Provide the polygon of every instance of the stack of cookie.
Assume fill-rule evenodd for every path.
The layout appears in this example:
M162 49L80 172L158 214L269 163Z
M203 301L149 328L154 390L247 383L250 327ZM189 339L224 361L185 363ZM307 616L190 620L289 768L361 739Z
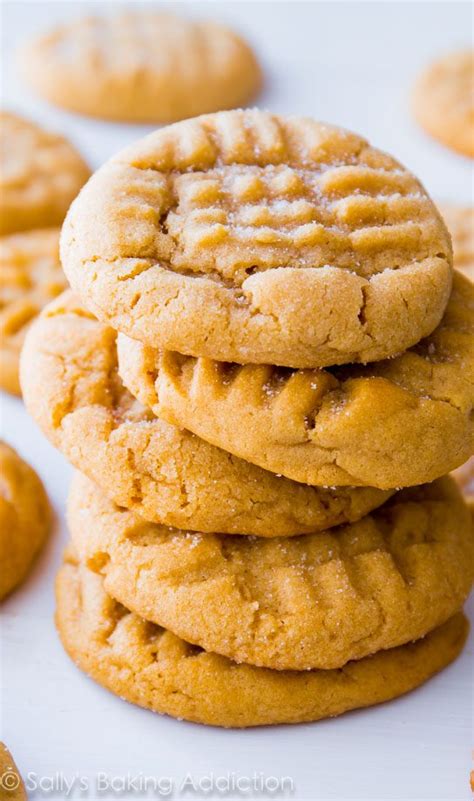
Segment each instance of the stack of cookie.
M301 118L284 118L256 111L233 111L197 118L162 129L117 155L93 176L71 208L62 232L62 260L73 289L48 305L29 333L22 355L22 387L28 408L48 436L80 471L72 486L68 513L72 540L57 582L57 623L63 643L76 662L99 682L132 702L176 716L222 726L246 726L317 719L392 698L413 688L453 660L462 648L468 626L459 611L472 585L474 543L469 511L453 480L445 475L472 455L474 286L452 273L451 243L443 222L420 183L399 164L354 134Z

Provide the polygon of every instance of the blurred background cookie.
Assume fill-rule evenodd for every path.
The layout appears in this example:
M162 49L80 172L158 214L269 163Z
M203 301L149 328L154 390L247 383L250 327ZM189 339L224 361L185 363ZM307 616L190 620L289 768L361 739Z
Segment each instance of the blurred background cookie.
M419 79L414 92L412 104L413 111L420 125L432 136L443 144L464 155L474 158L474 50L466 50L447 54L427 67Z
M458 483L466 497L470 500L471 503L474 503L474 455L465 464L458 468L453 472L453 476Z
M22 50L21 63L23 74L34 89L51 102L66 109L105 119L135 122L169 122L208 112L245 105L256 96L262 81L260 68L252 50L236 33L213 21L194 21L169 14L142 10L109 16L84 18L59 27L40 37Z
M4 110L0 115L0 235L27 229L56 226L61 224L71 202L89 176L89 169L75 148L62 136L45 130L32 122Z
M454 265L456 269L462 272L472 281L474 281L474 207L470 206L461 206L453 204L443 203L439 207L452 238L453 247Z
M47 535L51 524L51 508L41 481L34 470L6 443L0 441L0 601L24 579Z
M22 778L10 752L6 745L0 741L0 787L3 801L27 801L27 795L25 786Z
M66 288L67 280L62 270L59 259L59 228L26 231L0 238L0 387L14 394L21 394L19 379L19 362L21 349L30 323L43 307Z

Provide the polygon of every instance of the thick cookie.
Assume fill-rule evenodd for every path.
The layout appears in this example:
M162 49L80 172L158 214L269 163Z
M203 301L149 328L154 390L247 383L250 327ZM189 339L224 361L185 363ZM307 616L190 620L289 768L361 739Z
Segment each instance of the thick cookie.
M11 447L0 441L0 600L10 593L25 577L49 530L51 519L51 512L48 499L42 484L36 473Z
M22 353L22 387L27 408L49 438L73 464L100 484L118 504L135 510L146 518L168 525L202 531L251 534L267 537L297 534L324 529L342 522L358 519L392 494L371 488L334 490L305 486L275 475L230 455L187 432L161 421L137 402L123 386L117 372L116 333L86 312L80 302L69 292L50 304L34 324Z
M58 248L59 242L59 229L41 229L11 235L0 238L0 387L14 394L21 394L18 374L20 353L29 324L44 306L67 287L67 281L60 264Z
M71 202L89 176L88 168L73 146L62 136L46 131L29 121L3 110L0 114L0 235L27 229L57 226L61 224Z
M443 144L464 155L474 158L474 52L470 50L454 53L450 53L429 66L424 72L417 83L413 99L413 111L420 125L432 136Z
M470 590L473 578L474 538L470 514L455 483L449 477L419 488L402 491L382 507L358 522L326 532L292 538L266 539L175 531L146 522L133 513L115 506L92 481L79 474L73 481L68 506L68 522L75 548L88 567L102 573L107 592L133 611L209 651L220 653L234 660L277 669L338 668L352 660L417 639L445 621L462 605Z
M99 319L151 346L227 361L307 367L377 360L394 355L429 334L440 321L450 293L452 259L450 239L439 214L418 181L395 161L352 133L304 118L282 117L254 110L225 112L189 120L159 130L115 156L97 172L72 207L62 232L61 257L68 279Z
M440 210L450 233L452 238L454 257L454 265L456 269L462 272L472 281L474 281L474 209L472 206L468 207L463 207L451 204L441 204Z
M347 485L371 485L383 488L407 486L431 481L460 465L473 451L474 355L474 286L465 278L456 274L452 295L442 322L431 336L396 358L363 367L349 366L325 370L294 371L266 365L237 365L187 357L171 351L159 352L121 334L118 338L119 370L126 387L145 405L172 424L185 427L206 440L253 463L297 481L326 486Z
M25 47L22 53L21 66L25 78L45 98L63 108L100 118L136 122L170 122L203 113L244 105L256 95L261 83L260 69L253 53L247 44L232 31L216 23L193 21L153 11L134 11L106 17L91 17L60 26Z
M78 564L71 552L58 575L56 585L57 606L56 622L63 645L76 664L93 679L124 699L157 712L209 725L240 727L309 721L335 716L351 709L368 706L394 698L418 686L454 660L462 650L468 631L468 624L461 612L421 640L347 664L342 670L275 671L243 664L238 665L221 656L206 652L180 639L171 633L142 619L114 601L105 591L100 577Z

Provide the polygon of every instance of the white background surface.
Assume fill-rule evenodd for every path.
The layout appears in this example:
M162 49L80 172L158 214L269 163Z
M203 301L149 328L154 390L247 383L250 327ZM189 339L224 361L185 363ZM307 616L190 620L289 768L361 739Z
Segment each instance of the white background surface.
M57 513L57 527L28 582L2 606L1 703L3 740L9 745L24 776L29 772L44 777L55 777L58 771L77 783L68 797L64 786L53 793L31 793L31 797L115 798L119 793L99 794L94 789L97 774L172 777L175 797L204 798L203 791L183 796L178 786L188 772L197 780L209 773L293 777L295 799L335 799L343 801L378 799L464 801L469 798L472 721L472 640L458 662L421 689L393 703L318 724L242 731L223 731L162 718L126 704L88 680L69 661L61 649L53 626L53 580L67 535L64 523L64 503L71 471L63 458L46 442L17 399L1 397L2 435L35 466L45 481ZM395 155L418 174L435 198L471 203L471 164L428 139L413 123L409 113L409 94L414 78L425 63L448 49L469 45L473 11L468 3L338 3L289 3L174 3L186 13L228 20L245 33L256 46L266 69L267 87L258 105L280 112L304 113L355 129ZM56 21L94 8L92 3L40 3L4 2L2 12L2 103L69 135L94 167L127 142L149 130L145 127L102 123L62 112L37 99L18 81L12 55L24 39ZM88 779L90 790L81 796L77 791L79 775ZM109 3L97 3L95 9L112 10ZM129 791L122 798L149 797Z

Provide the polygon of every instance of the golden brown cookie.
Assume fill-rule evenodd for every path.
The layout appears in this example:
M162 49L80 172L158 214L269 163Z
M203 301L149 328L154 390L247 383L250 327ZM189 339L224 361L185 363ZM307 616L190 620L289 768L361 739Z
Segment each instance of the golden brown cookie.
M170 632L143 620L113 600L105 591L101 578L78 563L71 552L58 575L56 585L57 605L56 622L63 645L76 664L92 678L125 700L164 714L210 725L240 727L309 721L335 716L351 709L368 706L394 698L418 686L455 659L461 651L467 636L468 624L461 612L423 639L346 665L341 670L275 671L243 664L238 665L221 656L206 652L180 639Z
M60 107L95 117L133 122L170 122L203 113L244 105L256 95L261 85L261 71L252 50L236 33L212 21L193 21L170 14L141 10L100 17L87 17L58 27L27 45L22 51L21 66L25 78L42 96Z
M432 136L443 144L464 155L474 158L474 51L467 50L448 54L430 65L422 74L417 84L413 99L413 111L420 125Z
M9 750L5 744L0 741L0 796L3 801L27 801L27 795L24 783L17 767Z
M274 472L297 481L326 486L366 484L383 488L407 486L433 480L461 464L473 451L474 357L474 286L465 278L456 274L453 292L442 322L431 336L396 358L365 366L348 366L324 370L296 370L257 365L244 366L188 357L169 351L159 352L121 334L118 338L119 370L126 387L143 403L168 422L186 428L215 445Z
M308 367L378 360L395 354L432 332L441 319L451 288L452 247L442 219L419 182L393 159L375 149L357 135L304 118L282 117L254 110L224 112L185 121L157 131L115 156L96 173L71 209L62 232L61 259L71 284L98 318L148 345L228 361Z
M34 470L7 444L0 441L0 599L2 599L23 581L48 533L51 521L51 510L43 485Z
M14 394L21 394L18 374L20 353L29 324L44 306L67 287L67 281L59 262L59 228L34 230L11 235L0 238L0 387Z
M71 202L89 176L89 170L79 154L64 137L45 130L30 121L3 110L0 114L0 235L28 229L57 226L61 224Z
M441 204L440 210L450 233L452 238L454 255L454 265L456 269L462 272L472 281L474 280L474 209L472 206L464 207L451 204Z
M48 306L34 324L22 354L22 387L27 408L49 438L73 464L99 483L116 502L138 512L148 519L170 525L202 531L251 534L268 537L298 534L322 529L360 518L392 494L371 488L322 489L305 486L272 474L220 450L187 432L158 419L135 400L123 386L117 372L116 335L113 330L95 320L69 291Z
M323 532L292 538L265 539L179 531L149 523L112 503L94 483L78 473L73 482L68 503L68 522L75 548L87 566L103 574L105 591L137 614L167 628L192 643L235 660L276 669L340 668L348 661L419 638L449 618L461 606L470 591L474 573L474 536L469 512L454 481L444 477L433 484L401 492L376 511L356 523Z

